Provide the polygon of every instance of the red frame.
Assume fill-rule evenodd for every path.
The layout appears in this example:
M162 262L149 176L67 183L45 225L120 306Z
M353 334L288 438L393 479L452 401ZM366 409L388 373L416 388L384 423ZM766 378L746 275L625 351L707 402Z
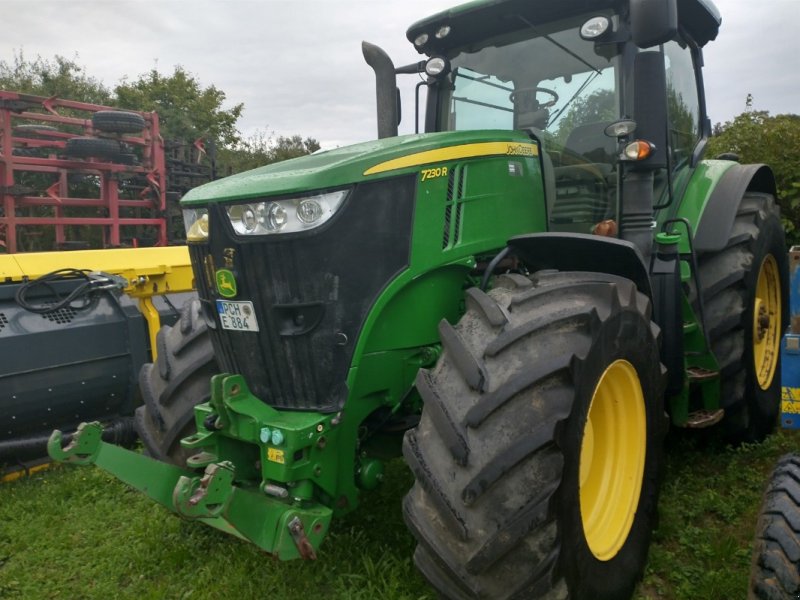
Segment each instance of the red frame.
M103 248L122 246L121 227L146 226L157 229L156 246L167 246L166 201L166 178L164 146L160 133L157 113L135 111L145 119L145 128L139 136L98 133L93 129L91 115L99 111L120 109L87 103L0 91L0 194L3 212L0 216L0 252L14 253L19 251L20 239L30 226L54 227L56 250L69 241L65 227L69 226L102 227ZM141 147L142 159L139 164L129 165L96 159L66 159L58 156L70 138L88 136L119 138L131 147ZM55 183L35 196L19 195L13 187L22 172L52 173L57 175ZM99 198L78 198L69 196L68 176L71 172L93 175L99 177ZM47 132L47 140L14 134L14 127L22 124L65 125L81 128L79 134L62 131ZM119 174L136 174L144 177L148 184L137 199L120 198ZM93 217L63 216L65 207L95 207L106 214ZM52 147L54 152L47 157L15 156L13 148L33 148ZM52 207L51 216L23 216L16 214L21 208ZM120 208L138 208L142 217L120 217ZM60 115L59 108L87 114L85 118ZM130 244L138 245L135 237Z

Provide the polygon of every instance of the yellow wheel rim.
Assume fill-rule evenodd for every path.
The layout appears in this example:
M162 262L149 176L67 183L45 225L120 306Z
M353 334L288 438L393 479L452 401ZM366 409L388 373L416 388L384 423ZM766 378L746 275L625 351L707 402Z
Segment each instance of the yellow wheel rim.
M769 388L773 380L778 360L780 337L781 298L779 273L776 261L772 255L767 255L762 262L758 275L755 298L753 309L753 352L755 372L759 386L764 390Z
M584 430L581 447L579 478L580 509L584 533L588 546L596 558L602 561L610 560L620 551L630 532L639 502L645 461L647 431L644 398L638 375L634 367L627 360L616 360L604 371L597 384L590 405Z

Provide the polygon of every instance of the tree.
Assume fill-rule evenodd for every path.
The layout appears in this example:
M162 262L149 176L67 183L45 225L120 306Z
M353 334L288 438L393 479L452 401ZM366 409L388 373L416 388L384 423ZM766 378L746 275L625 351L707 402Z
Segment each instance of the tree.
M710 140L707 155L714 156L727 152L732 152L738 155L741 163L764 163L770 166L775 174L779 201L787 234L787 241L791 244L800 243L800 115L786 114L772 116L766 111L753 111L748 103L748 110L722 125L717 124L714 129L714 137Z
M258 131L249 137L241 140L236 144L230 147L220 149L218 153L218 161L225 174L237 173L273 163L309 154L320 149L320 144L316 139L308 137L304 139L299 135L274 137L262 131Z
M178 65L171 76L165 76L154 69L131 82L124 81L115 87L116 103L119 107L159 113L162 137L191 141L200 138L215 142L220 146L235 145L241 140L236 125L244 107L241 102L228 109L222 108L226 98L226 93L212 85L204 88L196 78Z
M308 137L304 139L299 135L294 135L290 137L280 136L275 141L272 147L270 157L271 155L272 162L276 162L286 160L315 152L320 149L320 144L316 139Z
M584 124L616 120L616 115L614 91L609 89L599 89L584 97L577 97L570 103L569 110L558 119L556 129L553 136L556 142L563 145L572 131L577 127Z
M57 55L51 61L38 56L32 60L27 59L21 51L15 53L10 61L0 60L0 89L47 97L56 96L60 98L98 104L107 104L113 101L112 93L103 83L87 74L85 68L72 59Z

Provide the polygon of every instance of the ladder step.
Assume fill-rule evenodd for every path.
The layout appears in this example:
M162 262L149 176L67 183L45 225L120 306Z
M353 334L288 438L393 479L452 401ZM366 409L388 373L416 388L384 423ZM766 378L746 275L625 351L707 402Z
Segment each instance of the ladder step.
M719 372L702 368L703 367L689 367L687 370L687 374L690 382L703 382L715 379L719 376Z
M715 410L700 410L689 413L685 426L688 428L704 428L712 426L720 422L724 415L724 409L719 409Z

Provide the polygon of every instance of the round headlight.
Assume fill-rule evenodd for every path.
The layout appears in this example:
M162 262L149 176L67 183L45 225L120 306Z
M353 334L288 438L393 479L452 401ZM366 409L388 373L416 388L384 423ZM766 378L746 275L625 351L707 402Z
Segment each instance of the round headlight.
M301 201L297 207L296 213L299 220L303 223L309 225L320 219L323 213L323 209L317 201L312 199L308 199Z
M258 224L258 218L257 220L255 209L251 206L247 206L243 208L240 218L243 227L246 232L251 232L255 230Z
M597 16L590 19L584 23L580 30L580 37L586 40L593 40L603 35L610 28L611 22L609 18L605 16Z
M266 223L267 228L274 231L282 229L287 224L287 212L282 206L274 202L268 205L266 209Z
M424 45L428 41L429 37L427 33L423 33L416 37L414 41L414 45L418 47L420 47Z
M447 68L447 62L445 58L439 57L432 57L426 62L425 67L425 71L427 75L434 77L439 75L443 73Z
M444 38L450 33L451 29L449 25L444 25L439 28L436 32L435 37L439 39L443 39Z
M618 138L630 135L636 130L636 122L628 119L622 119L614 122L607 126L604 131L605 135L614 138Z

